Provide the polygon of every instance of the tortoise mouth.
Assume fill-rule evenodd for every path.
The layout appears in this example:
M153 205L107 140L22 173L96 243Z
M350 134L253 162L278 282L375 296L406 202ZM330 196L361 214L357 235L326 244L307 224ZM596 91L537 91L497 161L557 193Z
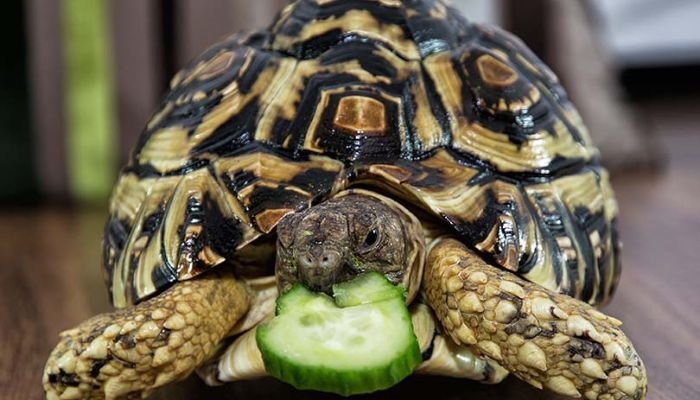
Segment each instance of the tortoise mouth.
M347 260L342 260L333 271L325 271L321 269L307 268L297 268L300 266L296 263L295 267L299 272L295 281L289 283L285 290L298 282L313 292L322 293L332 296L333 292L333 287L338 284L351 280L370 269L361 267L360 269ZM393 283L396 282L389 276L386 277Z
M333 276L326 275L323 271L318 271L310 269L306 269L306 274L297 282L299 282L312 291L332 295L333 286L351 279L354 276L347 272L347 263L343 263L339 268L339 272L333 274Z

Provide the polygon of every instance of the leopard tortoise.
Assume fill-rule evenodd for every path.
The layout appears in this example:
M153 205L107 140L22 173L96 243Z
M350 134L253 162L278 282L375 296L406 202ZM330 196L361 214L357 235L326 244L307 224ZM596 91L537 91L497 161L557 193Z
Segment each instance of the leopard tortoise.
M616 231L617 207L606 172L578 114L552 72L517 38L495 27L469 23L441 0L300 0L285 7L267 30L230 36L207 50L173 77L170 90L145 129L114 190L104 237L104 276L116 311L97 316L62 334L45 367L43 382L48 399L109 398L144 398L156 388L198 372L210 384L266 375L254 338L255 326L273 315L276 295L298 281L318 291L365 271L379 271L395 284L404 284L424 362L416 372L499 382L509 373L533 385L569 396L593 399L643 399L646 393L645 366L620 328L621 322L594 309L612 296L620 274L620 244Z

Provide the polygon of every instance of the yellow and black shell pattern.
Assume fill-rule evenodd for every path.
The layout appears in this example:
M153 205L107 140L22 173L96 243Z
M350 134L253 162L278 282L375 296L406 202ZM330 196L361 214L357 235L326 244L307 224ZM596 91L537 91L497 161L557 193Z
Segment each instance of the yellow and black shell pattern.
M238 250L272 230L284 215L307 208L352 185L372 186L443 219L446 233L451 231L491 262L546 287L597 304L608 299L619 276L619 246L615 228L617 209L606 171L599 166L598 155L579 116L551 71L516 38L500 29L470 23L440 0L300 0L286 7L266 31L234 35L208 49L173 78L171 89L146 127L113 192L104 240L104 269L113 302L119 308L151 296L179 280L188 279L233 257Z

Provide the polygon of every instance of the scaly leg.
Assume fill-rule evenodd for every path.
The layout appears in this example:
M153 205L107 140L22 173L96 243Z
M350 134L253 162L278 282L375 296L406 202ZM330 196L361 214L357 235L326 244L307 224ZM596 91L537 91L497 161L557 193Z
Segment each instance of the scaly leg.
M97 399L144 398L154 389L168 383L182 379L188 375L202 362L248 309L248 295L245 286L234 278L232 273L221 268L199 278L178 283L156 297L130 308L96 316L61 334L61 340L48 358L43 377L43 382L48 400L59 399Z
M446 332L456 343L471 346L476 353L491 358L520 378L539 388L545 387L558 393L573 397L608 400L645 398L647 386L646 371L631 343L620 329L620 322L597 311L590 305L565 295L555 293L488 264L455 239L438 239L431 249L426 266L424 286L428 302L435 311Z

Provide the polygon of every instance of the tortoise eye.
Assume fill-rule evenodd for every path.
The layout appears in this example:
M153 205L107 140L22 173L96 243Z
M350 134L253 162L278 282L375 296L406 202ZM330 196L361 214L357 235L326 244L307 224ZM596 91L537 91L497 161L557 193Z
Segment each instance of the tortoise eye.
M374 226L368 233L363 243L363 247L365 251L369 250L372 247L377 243L379 238L379 234L378 229Z

